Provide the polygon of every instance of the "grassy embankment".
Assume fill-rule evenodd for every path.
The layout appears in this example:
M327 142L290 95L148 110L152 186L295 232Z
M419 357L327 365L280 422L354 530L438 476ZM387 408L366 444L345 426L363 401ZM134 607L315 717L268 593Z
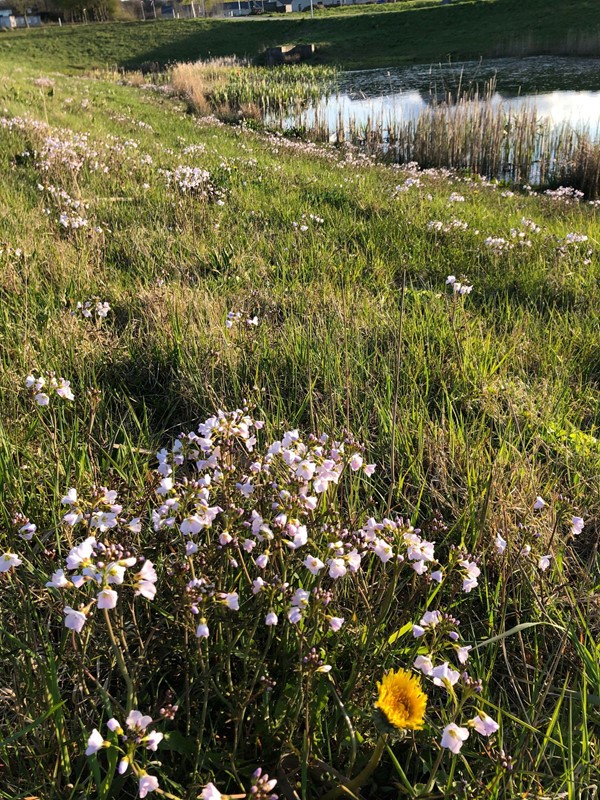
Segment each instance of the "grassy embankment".
M280 797L313 800L361 773L380 736L371 718L377 679L425 654L483 681L481 696L462 678L450 689L422 677L428 697L424 728L389 742L371 776L349 786L366 797L455 797L584 796L597 780L600 679L598 652L599 377L599 225L595 205L520 193L440 173L416 175L246 131L200 124L176 101L114 83L58 76L53 87L33 84L40 73L16 60L0 87L1 106L8 117L29 113L42 122L0 130L0 341L0 468L2 532L3 573L0 619L2 797L85 798L134 797L141 774L116 775L117 749L83 755L93 727L114 744L105 722L139 707L166 735L155 753L138 747L134 764L157 777L169 797L196 798L211 778L224 791L241 794L257 764L278 775ZM174 511L174 527L150 519L160 502L154 452L219 408L237 408L246 397L266 424L253 455L214 456L225 477L214 475L209 504L225 509L185 555L179 528L202 504L184 483L166 493L187 496ZM365 461L379 464L374 476L351 472L311 511L303 508L282 461L264 479L249 466L269 442L291 427L343 437L346 430L366 444ZM76 487L82 513L102 506L106 516L89 521L97 538L151 559L158 573L156 599L133 598L130 573L106 586L119 597L115 610L97 608L99 585L45 589L52 572L64 568L69 549L86 538L84 524L66 525L61 497ZM402 529L379 528L378 556L366 538L347 536L366 521L405 513L437 547L442 586L414 574ZM361 571L331 578L332 563L315 575L302 563L308 553L327 562L338 537L363 553ZM7 38L12 44L53 41L73 52L55 68L82 63L81 37L129 30L127 26ZM50 370L72 383L74 401L53 396L41 407L25 388L25 377ZM475 646L464 668L450 638L451 619L419 639L410 633L427 609L461 618L459 644ZM295 551L288 548L294 531L276 527L274 501L308 526L309 543ZM242 547L251 510L257 508L275 533L249 552ZM290 622L292 589L331 591L326 611L321 594L311 595L300 624ZM471 732L457 757L438 746L450 721ZM208 171L193 192L166 178L179 164ZM489 740L465 724L484 710L501 725ZM92 298L111 304L106 320L82 317L75 305ZM478 584L465 593L460 559L478 558ZM117 491L124 512L111 511L93 494L100 485ZM473 283L472 294L457 295L445 283L449 273ZM64 627L65 608L85 615L80 634ZM239 594L239 612L224 607L213 591ZM166 24L133 28L146 35L187 29ZM257 489L247 497L234 486L250 476ZM38 529L28 542L19 533L27 517ZM153 57L138 39L129 59ZM346 620L340 632L330 632L327 614ZM572 515L585 518L583 533L571 535ZM385 561L385 543L407 562ZM264 626L270 608L279 615L279 626ZM229 329L224 322L230 310L243 314ZM279 495L270 483L274 478L293 495ZM271 556L264 569L253 561L259 552ZM257 576L267 580L267 589L252 593ZM192 575L209 583L185 590ZM119 519L142 518L132 529ZM548 504L534 511L537 494Z
M0 39L0 53L10 53L15 63L72 71L84 71L93 67L136 67L145 62L163 63L226 55L258 57L266 47L286 43L311 42L317 44L320 61L349 68L386 67L408 63L432 62L487 56L554 53L600 55L600 8L595 0L577 0L567 3L559 0L483 0L442 6L437 0L420 0L392 5L318 12L314 20L302 16L233 20L189 20L93 25L3 33Z

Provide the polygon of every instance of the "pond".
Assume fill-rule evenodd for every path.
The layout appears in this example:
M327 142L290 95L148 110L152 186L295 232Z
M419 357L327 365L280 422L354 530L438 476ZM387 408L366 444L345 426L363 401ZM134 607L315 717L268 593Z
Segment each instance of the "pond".
M447 97L477 91L480 97L488 92L490 106L516 110L523 107L535 107L538 117L557 125L564 123L588 129L592 138L598 141L600 120L600 59L545 57L527 57L433 65L416 65L407 67L346 72L340 75L337 94L325 97L316 105L286 119L284 125L300 125L309 129L318 125L322 130L327 129L332 139L340 134L341 125L358 127L370 120L396 124L418 119L424 110Z

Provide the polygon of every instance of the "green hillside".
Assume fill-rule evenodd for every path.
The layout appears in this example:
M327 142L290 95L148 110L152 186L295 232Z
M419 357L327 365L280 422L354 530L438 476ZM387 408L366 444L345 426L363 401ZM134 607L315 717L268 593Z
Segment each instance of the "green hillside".
M107 66L136 67L145 62L169 62L227 55L258 57L266 47L289 42L317 44L320 61L350 68L372 67L506 54L575 53L594 55L600 54L600 4L594 0L574 0L568 3L556 0L483 0L441 5L439 0L318 12L313 20L305 14L267 18L156 21L56 27L6 33L0 38L0 54L9 54L16 60L46 68L55 67L71 71Z

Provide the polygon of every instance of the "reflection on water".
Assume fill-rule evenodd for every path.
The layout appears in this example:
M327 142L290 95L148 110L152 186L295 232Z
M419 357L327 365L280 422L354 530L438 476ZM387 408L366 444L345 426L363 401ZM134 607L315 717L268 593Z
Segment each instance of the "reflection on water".
M316 106L303 112L301 119L289 119L288 124L302 124L311 129L317 120L333 134L342 122L347 123L351 120L358 125L374 119L398 122L415 120L427 106L448 96L467 92L483 94L493 80L492 105L515 110L526 105L535 107L540 118L547 119L556 124L568 123L589 129L593 137L597 139L600 120L600 59L534 57L521 59L502 59L483 62L466 62L450 65L425 66L346 72L340 76L338 94L321 100Z
M441 93L460 85L464 88L476 86L482 87L494 78L499 91L505 96L528 95L570 90L585 91L600 91L600 59L542 57L510 58L481 61L474 61L435 65L416 65L399 68L355 71L344 73L340 82L341 90L350 94L355 93L373 97L394 93L416 91L426 94L437 89Z

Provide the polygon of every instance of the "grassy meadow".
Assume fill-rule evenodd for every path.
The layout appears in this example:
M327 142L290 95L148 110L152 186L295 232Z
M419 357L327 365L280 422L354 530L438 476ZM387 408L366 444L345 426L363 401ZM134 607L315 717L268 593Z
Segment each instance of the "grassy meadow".
M598 780L600 708L598 515L600 511L600 275L598 206L567 188L545 193L447 171L377 164L353 147L328 147L190 115L186 104L155 87L124 85L113 77L58 74L81 63L83 37L101 52L103 26L2 37L0 104L0 484L2 488L0 566L0 798L87 798L327 798L594 798ZM150 58L146 31L183 31L187 23L143 27L129 58ZM64 50L50 76L50 39ZM15 56L39 45L39 63ZM249 32L271 22L238 23ZM213 23L188 23L197 32Z
M96 67L104 69L118 67L133 69L148 62L163 65L177 61L193 61L210 57L234 56L259 59L266 48L287 43L315 43L318 62L358 69L496 56L553 54L595 56L600 55L600 7L595 0L483 0L465 0L442 6L438 0L407 0L394 4L363 6L317 11L313 20L306 14L230 19L155 20L71 26L51 26L29 31L14 31L0 34L0 57L11 57L14 63L34 64L43 69L80 72Z

